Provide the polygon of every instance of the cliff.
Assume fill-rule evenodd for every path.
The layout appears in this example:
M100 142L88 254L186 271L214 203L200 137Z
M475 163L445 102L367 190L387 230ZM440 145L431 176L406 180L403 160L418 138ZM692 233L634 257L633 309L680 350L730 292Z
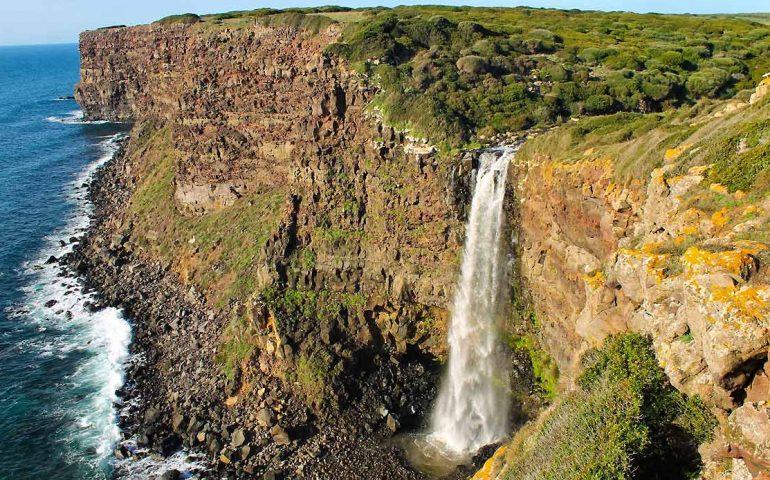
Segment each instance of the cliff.
M190 24L172 23L84 32L81 36L81 81L75 93L87 117L133 121L134 127L114 188L128 192L105 219L101 240L86 244L86 252L98 262L156 264L210 321L201 324L185 319L187 328L203 330L208 369L194 373L195 381L219 375L219 383L204 389L224 409L225 436L202 428L179 399L169 400L174 382L160 387L160 408L169 421L182 417L183 442L206 448L221 468L288 470L288 463L255 441L263 437L282 445L281 431L267 433L264 417L285 407L266 401L264 384L278 395L295 396L308 404L304 416L322 418L361 401L367 427L354 437L420 423L435 392L436 364L445 358L447 308L455 279L474 164L473 154L442 151L384 123L374 107L379 84L329 49L343 34L343 26L333 22L318 30L255 20L228 22L204 21ZM765 158L766 84L750 100L706 101L674 112L585 118L528 139L509 172L508 214L517 266L511 287L517 300L507 333L526 366L516 370L517 399L526 418L531 390L552 389L555 382L546 350L562 372L559 393L569 393L582 369L581 355L614 334L637 332L649 336L658 363L675 389L703 400L721 421L715 441L702 449L710 479L726 469L761 474L770 465L769 428L751 426L770 424L762 405L770 399L765 368L768 346L767 214L765 169L751 155ZM286 447L282 455L302 459L321 437L309 421L286 428L315 440ZM168 341L160 353L195 363L195 352ZM502 452L483 474L505 473L518 459ZM229 435L243 428L255 431L246 456ZM342 477L352 470L308 460L306 474L321 463ZM743 178L728 169L731 162L742 162L752 178ZM182 367L158 363L158 372L183 374ZM378 386L384 368L397 369Z
M281 398L295 396L310 407L296 418L321 418L359 406L367 420L356 419L354 429L396 429L424 419L437 382L435 363L445 358L447 306L459 258L473 157L441 163L432 147L384 124L366 108L376 90L323 50L339 33L336 24L317 34L295 27L254 24L242 29L213 25L154 25L86 32L81 35L82 71L76 95L87 117L134 122L131 137L119 168L105 188L128 193L106 210L97 236L83 247L84 261L97 283L125 282L139 289L139 298L126 287L107 287L110 298L151 321L140 329L159 356L150 367L163 380L157 390L159 417L169 423L182 414L181 441L208 449L221 468L238 467L239 472L291 468L275 451L252 443L269 430L254 417L267 408L289 432L304 431L301 444L307 452L306 437L327 440L323 448L335 449L316 419L298 423L266 402L265 386ZM178 287L134 284L124 265L147 265L154 279L158 267L181 286L183 317L167 319L154 288L173 291ZM225 408L228 433L237 427L254 429L250 455L225 448L230 439L198 431L192 419L211 417L211 400ZM176 401L167 400L180 375L196 379ZM294 466L304 454L277 436L275 441ZM220 371L197 370L192 374L181 365L203 361ZM343 479L348 468L335 465L330 472ZM187 337L168 342L168 329ZM345 444L337 453L364 447ZM161 442L165 435L149 435L151 443ZM188 341L200 350L187 350ZM282 387L269 387L277 378Z

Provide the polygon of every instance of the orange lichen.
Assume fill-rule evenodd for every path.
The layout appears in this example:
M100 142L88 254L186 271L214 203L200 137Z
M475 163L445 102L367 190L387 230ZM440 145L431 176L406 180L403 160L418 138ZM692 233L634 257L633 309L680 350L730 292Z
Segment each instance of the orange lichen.
M504 455L507 450L507 446L504 445L497 449L493 455L485 462L482 468L475 473L471 480L491 480L494 466L495 462Z
M693 145L689 143L688 144L684 144L674 148L667 149L664 154L665 161L670 162L678 158L688 149Z
M758 213L759 210L757 206L753 205L749 205L744 208L743 213L744 216L748 216L753 214Z
M594 290L601 288L605 284L606 278L602 271L597 271L592 275L584 275L584 280L589 287Z
M713 252L694 246L687 249L682 257L685 273L690 276L698 274L709 273L713 273L717 271L723 271L739 276L755 262L753 255L757 254L759 250L767 248L766 246L757 242L736 242L737 248L718 252Z
M744 320L761 319L765 318L768 312L768 302L766 298L770 295L770 287L764 286L756 286L744 285L739 287L731 286L715 286L711 287L711 296L713 301L724 303L729 312L739 319Z
M695 208L690 208L679 215L679 222L681 226L681 235L697 235L699 232L702 219L704 215L702 211Z
M703 174L713 166L710 164L708 165L703 165L691 167L688 171L689 174L694 175L701 175Z
M741 200L745 198L747 194L741 190L736 190L733 195L736 200Z
M719 183L712 183L710 186L710 191L720 194L724 195L728 195L729 193L726 187Z
M723 208L718 211L714 212L711 217L711 220L714 226L720 229L728 223L727 210L726 208Z
M648 274L655 278L657 283L661 283L665 278L665 262L672 255L668 254L653 253L653 252L663 244L659 242L653 242L642 247L642 249L632 249L622 248L618 250L618 254L627 256L639 260L641 264L645 267Z

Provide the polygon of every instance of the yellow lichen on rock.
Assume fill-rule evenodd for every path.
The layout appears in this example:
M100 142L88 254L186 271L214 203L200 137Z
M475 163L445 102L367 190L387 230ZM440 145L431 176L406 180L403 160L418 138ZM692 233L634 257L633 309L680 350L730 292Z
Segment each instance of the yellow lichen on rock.
M593 290L600 288L605 284L606 278L603 272L600 270L591 275L585 275L584 279L587 285Z
M683 144L674 148L667 149L664 154L664 160L668 162L672 162L678 158L687 150L693 145L687 142L687 144Z
M728 222L727 209L723 208L713 213L711 217L711 221L716 228L719 229L723 228Z
M728 195L729 193L726 187L719 183L712 183L710 186L710 191L720 194L724 195Z
M756 286L744 285L739 287L733 286L715 286L711 287L711 299L715 302L719 302L725 305L728 312L735 318L742 321L759 320L766 318L768 311L768 299L770 299L770 287L766 286Z
M482 468L475 473L471 480L491 480L494 478L492 474L495 470L495 464L499 459L501 461L507 450L507 445L503 445L495 451L495 452L484 464Z
M768 248L764 245L757 242L744 241L735 243L736 249L714 252L695 246L688 248L682 256L682 260L685 273L689 276L723 271L734 275L739 276L755 263L754 257L759 251Z

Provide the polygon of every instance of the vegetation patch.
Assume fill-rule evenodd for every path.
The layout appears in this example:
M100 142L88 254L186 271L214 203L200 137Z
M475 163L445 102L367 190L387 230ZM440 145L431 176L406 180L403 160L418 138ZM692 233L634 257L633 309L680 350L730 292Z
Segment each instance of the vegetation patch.
M215 359L216 363L221 367L226 376L230 380L234 380L238 371L251 356L254 351L255 347L254 337L256 333L252 324L245 318L241 316L236 316L230 322L226 328L222 340L219 345Z
M294 331L297 322L302 319L316 321L322 323L331 323L344 316L360 311L365 307L367 299L362 293L350 293L334 292L326 290L303 290L288 288L280 288L270 287L263 290L260 295L276 317L278 330L282 333L286 333Z
M743 123L733 129L730 134L718 141L711 151L707 161L714 164L709 174L711 179L724 185L732 192L739 190L763 193L770 189L770 120L765 119L748 123Z
M729 97L742 88L753 87L770 64L765 58L770 49L770 36L753 20L725 17L587 12L521 8L491 8L412 6L367 11L368 15L347 24L342 41L329 47L329 52L344 57L383 88L376 106L392 126L402 125L442 146L453 147L471 141L474 136L558 124L576 115L621 112L645 113L675 109L701 98Z
M541 480L654 478L653 472L672 472L673 478L688 478L700 469L700 459L697 452L697 445L709 440L717 423L700 399L686 397L671 386L656 361L648 338L633 334L609 337L602 348L588 352L583 359L584 372L578 379L578 388L563 399L537 423L524 428L508 447L503 477L509 479L536 479Z
M131 200L130 211L134 224L135 239L139 245L152 250L169 261L175 261L182 274L208 294L217 305L222 306L232 299L242 299L256 292L257 286L255 266L264 255L263 249L270 235L276 228L285 196L281 191L243 196L232 205L201 216L184 216L176 207L174 196L175 152L173 148L169 128L165 127L159 130L146 132L148 139L138 139L138 155L143 155L142 164L147 170L143 183L138 187Z
M197 23L201 21L201 17L199 15L192 13L181 14L168 16L162 18L156 21L155 23L163 25L179 24L183 24L188 25Z
M309 354L301 354L297 363L296 372L288 378L297 382L309 406L316 408L322 408L335 396L327 394L327 390L330 386L335 378L341 371L342 364L338 363L335 367L332 355L323 349L319 349Z
M513 350L525 351L531 363L532 371L535 378L535 386L536 390L545 400L552 401L556 396L559 371L555 361L545 350L540 347L532 337L528 336L515 336L509 337L509 347Z

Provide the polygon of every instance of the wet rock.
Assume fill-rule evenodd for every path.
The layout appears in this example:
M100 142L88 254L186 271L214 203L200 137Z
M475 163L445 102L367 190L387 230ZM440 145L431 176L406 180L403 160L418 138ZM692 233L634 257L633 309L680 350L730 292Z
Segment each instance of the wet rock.
M394 433L398 431L400 427L400 424L396 417L392 414L388 414L386 421L387 428L392 432Z
M58 304L58 301L54 299L51 299L44 303L45 307L50 308Z
M165 472L161 475L160 480L177 480L181 478L181 472L175 469L173 469Z

